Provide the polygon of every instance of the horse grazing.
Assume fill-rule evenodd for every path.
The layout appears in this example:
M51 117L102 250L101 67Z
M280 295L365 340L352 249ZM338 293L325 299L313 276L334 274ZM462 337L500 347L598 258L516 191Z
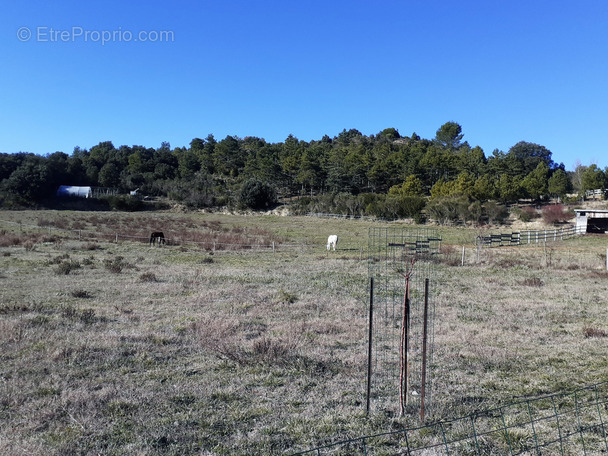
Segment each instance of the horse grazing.
M152 232L150 236L150 240L149 242L150 246L154 245L157 243L159 247L161 244L165 244L165 240L164 233L162 232Z
M338 236L336 235L331 235L328 237L327 244L327 249L328 251L333 248L334 252L336 249L336 247L338 243Z

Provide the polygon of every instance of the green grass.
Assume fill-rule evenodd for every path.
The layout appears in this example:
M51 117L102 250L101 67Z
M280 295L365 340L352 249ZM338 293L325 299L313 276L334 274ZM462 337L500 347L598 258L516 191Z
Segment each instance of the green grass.
M258 216L242 217L217 214L98 214L29 211L5 213L0 217L94 230L123 230L144 235L152 228L171 223L176 237L200 232L232 233L247 241L253 231L277 242L277 250L218 250L213 254L188 243L150 248L145 240L96 241L57 231L53 242L41 238L40 229L1 225L3 236L17 238L0 249L0 454L282 454L345 438L388 431L418 424L415 417L398 418L394 409L364 415L367 329L367 262L358 258L366 248L370 221ZM460 266L462 244L469 246L475 229L442 229L444 256L437 268L438 285L431 418L456 417L525 396L554 392L600 381L608 374L605 350L608 328L605 317L605 244L592 236L551 245L551 262L544 247L483 250L477 263L476 251L468 246L465 267ZM339 234L341 251L328 253L324 246L329 233ZM79 265L60 275L56 269L64 264Z

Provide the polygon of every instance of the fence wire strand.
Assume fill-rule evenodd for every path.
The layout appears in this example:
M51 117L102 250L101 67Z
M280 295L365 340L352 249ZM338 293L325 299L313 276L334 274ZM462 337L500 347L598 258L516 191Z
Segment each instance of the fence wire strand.
M603 414L608 410L608 381L583 387L567 393L558 393L528 399L454 419L431 423L418 427L406 428L392 432L372 435L342 441L293 454L322 456L341 454L374 456L389 454L429 456L448 455L532 455L591 456L608 452L608 444Z

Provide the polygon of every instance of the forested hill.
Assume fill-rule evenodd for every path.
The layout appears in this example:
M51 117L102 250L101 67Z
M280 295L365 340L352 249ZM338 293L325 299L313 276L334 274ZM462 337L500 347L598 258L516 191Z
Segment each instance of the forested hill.
M346 211L389 216L415 215L433 200L451 198L484 205L488 200L506 204L521 199L543 200L551 196L562 197L568 193L606 187L606 171L592 166L580 166L573 172L566 172L563 165L554 163L551 151L541 145L523 141L514 145L506 152L494 150L488 157L480 147L473 147L463 140L462 128L457 122L447 122L437 130L435 138L425 139L414 134L402 137L395 128L388 128L375 135L365 136L355 129L345 130L333 138L326 136L306 143L291 135L279 143L270 143L261 138L228 136L218 141L210 134L204 139L194 138L188 147L172 147L166 142L156 149L142 146L114 146L112 142L102 142L88 150L76 147L70 156L62 151L43 156L26 153L0 154L0 196L3 207L35 204L54 195L59 185L71 185L118 188L125 195L137 188L142 195L165 196L191 207L243 204L252 207L268 207L277 197L308 196L298 203L312 209L346 206Z

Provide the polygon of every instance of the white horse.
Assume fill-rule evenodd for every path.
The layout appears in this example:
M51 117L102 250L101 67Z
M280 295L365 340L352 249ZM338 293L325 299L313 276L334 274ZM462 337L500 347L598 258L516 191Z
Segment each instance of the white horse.
M327 249L328 251L333 248L334 252L336 249L336 247L338 243L338 236L336 235L331 235L328 237L327 244Z

